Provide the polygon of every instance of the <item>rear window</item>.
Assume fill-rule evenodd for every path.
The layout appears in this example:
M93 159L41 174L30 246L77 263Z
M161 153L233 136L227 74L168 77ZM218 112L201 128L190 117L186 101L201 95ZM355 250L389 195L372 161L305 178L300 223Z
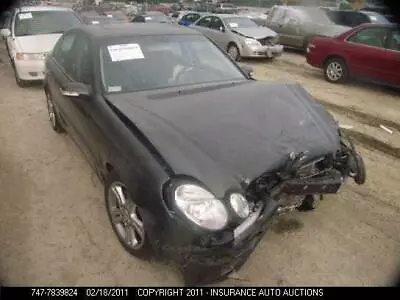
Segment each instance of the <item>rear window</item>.
M16 16L14 27L14 36L22 36L44 34L48 34L63 33L68 30L81 24L81 21L75 13L71 11L34 11L30 12L19 12Z

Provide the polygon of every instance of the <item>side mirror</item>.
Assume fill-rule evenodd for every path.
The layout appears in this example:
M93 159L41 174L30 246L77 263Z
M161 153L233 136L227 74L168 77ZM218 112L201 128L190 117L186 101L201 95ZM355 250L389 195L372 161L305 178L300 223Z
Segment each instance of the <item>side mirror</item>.
M11 33L10 29L4 28L5 29L1 29L0 33L2 37L6 38L10 36L11 34Z
M60 90L62 95L65 96L69 97L73 97L90 96L92 92L92 91L91 87L85 84L77 82L69 82L71 83L64 84Z
M244 73L249 77L247 78L253 79L254 77L254 71L252 67L248 65L246 65L240 64L239 66Z

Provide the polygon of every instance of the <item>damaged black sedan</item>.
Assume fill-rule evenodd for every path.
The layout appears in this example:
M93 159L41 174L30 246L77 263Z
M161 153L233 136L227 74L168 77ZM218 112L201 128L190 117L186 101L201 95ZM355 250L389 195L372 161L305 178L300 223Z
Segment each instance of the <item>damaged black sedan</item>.
M362 159L350 141L342 135L335 119L299 85L267 83L253 80L248 69L239 66L223 51L196 30L165 24L116 24L72 29L63 35L46 61L45 91L50 123L56 132L68 131L80 148L104 184L106 206L113 230L124 248L136 257L145 258L153 254L172 259L179 263L187 284L200 284L222 279L243 264L266 230L273 216L297 209L313 209L320 195L336 193L348 177L352 177L359 185L365 182L365 171Z

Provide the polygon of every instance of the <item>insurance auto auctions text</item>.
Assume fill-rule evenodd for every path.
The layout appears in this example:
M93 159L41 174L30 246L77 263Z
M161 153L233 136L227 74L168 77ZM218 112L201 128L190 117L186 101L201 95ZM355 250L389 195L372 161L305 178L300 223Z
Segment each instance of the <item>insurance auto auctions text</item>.
M170 296L197 297L206 296L228 297L232 296L263 297L286 297L290 296L297 297L322 297L325 291L321 288L262 288L257 288L138 288L136 291L136 296L142 297L157 296Z

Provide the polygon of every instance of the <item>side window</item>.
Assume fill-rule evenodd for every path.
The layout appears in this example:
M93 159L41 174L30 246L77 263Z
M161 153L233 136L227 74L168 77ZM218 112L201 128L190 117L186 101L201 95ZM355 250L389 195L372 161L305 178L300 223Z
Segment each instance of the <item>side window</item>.
M209 17L204 17L198 21L197 25L199 26L206 27L210 27L211 23L211 18L212 20L211 16L207 16Z
M67 67L69 60L69 56L71 55L70 50L71 50L74 43L76 37L76 33L70 33L66 35L59 39L54 48L53 52L53 56L57 63L65 69Z
M282 7L276 7L272 13L271 18L271 22L277 23L281 21L284 17L285 9L281 8Z
M221 19L217 17L213 17L211 21L211 23L210 28L216 30L221 31L219 30L222 30L220 29L225 27Z
M381 48L385 47L388 36L388 30L385 28L366 28L364 29L363 29L351 36L348 40L349 41L353 43L365 45L373 47Z
M134 18L133 17L132 22L143 22L144 24L145 20L145 17L143 16L138 16Z
M75 81L80 82L87 84L91 84L91 61L89 44L89 40L83 35L79 35L76 39L72 49L70 53L71 53L70 57L72 58L67 68L65 69L68 75L70 75Z
M284 14L283 21L284 24L289 24L293 25L296 24L300 24L300 20L301 20L299 15L296 11L287 9Z
M391 50L398 51L400 52L400 29L396 29L392 31L391 37L389 41L389 47L387 47Z

